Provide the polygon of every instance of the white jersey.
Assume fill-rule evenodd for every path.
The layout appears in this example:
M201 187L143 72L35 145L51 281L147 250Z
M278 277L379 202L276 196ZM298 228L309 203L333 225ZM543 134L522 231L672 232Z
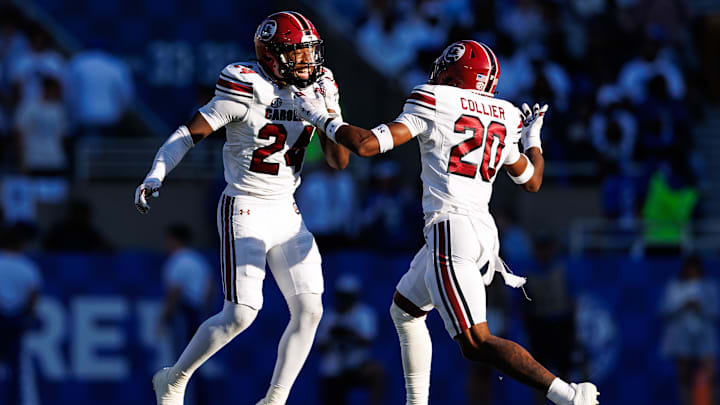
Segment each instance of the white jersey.
M223 149L224 175L227 182L226 194L233 196L249 194L263 198L276 199L291 196L300 183L300 176L306 149L311 139L314 128L295 114L290 91L287 87L280 88L271 80L256 62L238 62L226 66L220 74L216 87L215 97L199 111L214 130L226 125L227 139ZM308 97L321 97L324 91L334 92L334 98L338 96L332 72L323 67L324 73L318 81L303 91Z
M492 187L497 173L503 165L515 163L520 157L518 146L522 124L520 110L508 101L479 94L478 92L445 85L432 85L424 84L414 88L405 104L403 112L395 121L407 125L413 135L417 137L420 145L422 164L421 178L423 182L423 209L428 218L434 213L445 212L476 216L489 215L488 204L492 194Z

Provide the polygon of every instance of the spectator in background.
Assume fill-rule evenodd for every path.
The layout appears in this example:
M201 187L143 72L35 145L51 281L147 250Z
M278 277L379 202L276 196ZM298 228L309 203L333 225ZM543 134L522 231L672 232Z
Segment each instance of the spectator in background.
M361 239L364 245L373 248L378 248L384 251L407 251L416 249L423 243L416 235L421 235L422 219L421 208L416 200L409 191L403 188L399 175L399 167L396 161L386 160L377 164L373 169L373 175L367 197L358 220L361 227Z
M111 246L97 229L92 225L92 208L88 203L76 200L68 203L67 209L65 217L58 222L51 226L43 242L44 248L50 251L100 252L101 251L109 251Z
M173 346L177 349L175 355L178 356L197 328L204 319L211 308L213 295L210 266L204 257L190 247L192 236L191 230L184 224L172 224L166 230L166 248L170 255L163 268L163 278L165 286L165 295L158 325L158 333L163 334L168 328L172 330Z
M165 293L157 329L158 335L163 336L169 329L173 353L173 357L179 357L187 343L212 309L213 295L210 266L204 257L190 247L192 239L192 231L184 224L172 224L166 230L166 248L170 254L163 270L163 279L165 287ZM206 386L201 378L190 383L186 402L192 405L203 405L206 394Z
M619 167L621 171L627 173L632 170L633 156L637 135L637 122L634 116L629 112L623 109L618 105L612 105L606 109L599 111L593 115L590 124L590 130L592 142L598 154L598 160L607 160Z
M692 135L684 132L685 128L691 127L689 112L686 102L672 98L668 92L666 78L661 75L656 75L647 81L646 92L647 96L644 101L637 106L637 114L639 122L639 141L637 157L655 167L659 162L680 151L687 152L686 148L676 149L677 146L684 146L690 144ZM684 139L679 135L687 135Z
M587 156L593 156L595 150L589 132L590 125L595 107L593 101L585 97L571 101L571 109L572 113L568 115L568 120L562 128L560 133L564 138L563 143L557 146L567 148L566 159L569 161L574 161L593 164L587 160Z
M18 107L15 119L16 130L19 138L18 142L21 172L34 176L59 176L65 174L68 162L66 156L64 142L68 132L68 122L65 109L62 100L62 85L55 77L47 76L42 79L42 94L40 98L27 100Z
M62 99L62 85L55 76L45 76L40 79L42 86L42 97L25 99L17 108L14 119L14 142L4 141L5 146L12 145L13 152L8 166L12 167L12 174L4 177L2 183L2 204L10 222L18 221L35 223L37 214L36 207L38 203L63 204L67 195L68 183L67 178L68 170L67 143L68 125L66 113Z
M29 41L23 29L25 22L24 17L15 6L4 3L0 8L0 92L5 93L9 84L8 69L9 64L29 52ZM8 101L1 98L0 101Z
M92 49L74 54L69 67L69 80L71 91L68 98L74 122L79 126L80 135L89 136L106 136L129 135L116 133L116 126L125 115L132 100L134 92L132 77L128 68L120 59L104 51L96 49Z
M602 108L593 115L588 128L602 180L603 212L606 218L628 224L636 218L637 202L636 182L633 174L636 168L633 157L637 138L637 121L634 115L623 107L622 103L614 99L610 104Z
M11 88L10 105L14 107L22 103L42 97L42 78L51 77L64 85L66 77L66 62L63 56L54 48L52 39L42 26L37 23L33 23L28 25L28 35L30 43L29 51L18 55L16 59L9 60L8 71L8 76Z
M576 348L575 341L575 321L574 304L569 291L566 265L557 258L555 238L548 234L541 234L536 237L534 244L534 262L527 267L528 282L525 287L532 301L523 306L526 310L524 319L529 341L530 350L537 361L548 366L550 370L560 375L569 375L572 364L572 355ZM536 404L545 404L545 397L541 394L536 394Z
M703 264L699 257L691 256L686 259L678 278L670 281L667 285L661 306L661 312L665 326L662 342L662 352L674 360L683 405L702 404L713 404L715 392L715 358L717 351L718 290L716 284L705 277Z
M512 265L524 263L532 259L532 240L526 229L522 226L518 220L517 211L512 207L508 206L504 206L499 210L496 223L500 234L501 257L506 261Z
M307 228L312 232L321 251L331 250L346 246L347 239L353 231L354 222L352 218L356 211L356 190L353 178L347 171L334 170L324 162L318 162L314 170L304 173L302 183L297 193L297 202Z
M497 92L504 98L510 100L514 100L527 96L535 80L535 73L532 68L530 57L526 50L519 48L510 35L502 34L498 34L495 47L500 64L502 81L498 82Z
M678 153L670 160L662 164L651 176L648 183L646 196L642 209L642 217L645 223L643 235L646 253L659 255L678 254L684 247L686 232L699 198L699 193L694 183L694 176L683 154Z
M532 62L533 69L536 73L536 78L530 90L530 99L551 104L561 112L566 112L569 107L570 79L564 68L559 64L554 62L543 55L542 57L534 59Z
M542 40L547 28L544 22L542 13L540 8L535 0L518 0L515 6L505 8L500 18L501 21L500 28L512 37L515 43L530 47L537 44Z
M625 96L631 99L633 103L638 104L643 103L648 95L646 89L648 81L657 75L664 76L668 93L672 99L680 99L684 97L686 90L684 77L680 69L668 54L668 50L662 48L662 43L658 40L651 38L647 38L642 48L642 54L624 64L620 72L618 82L624 92Z
M412 32L404 30L407 22L388 2L373 12L367 22L357 30L357 39L361 55L378 70L384 74L391 76L398 75L414 61L416 54L415 39Z
M328 405L348 404L348 395L351 388L360 387L368 389L370 394L370 404L377 405L381 403L384 390L384 371L381 365L370 358L370 348L377 335L377 321L375 311L360 300L362 285L355 275L345 274L339 277L335 286L335 307L326 310L318 330L317 344L322 356L320 363L321 385L321 401Z
M41 274L37 266L24 255L23 251L27 243L31 241L34 235L34 230L26 225L18 223L7 229L2 236L2 245L0 252L0 364L5 363L9 368L8 390L3 404L14 405L21 405L19 374L21 349L21 341L32 320L35 306L40 292L42 281Z

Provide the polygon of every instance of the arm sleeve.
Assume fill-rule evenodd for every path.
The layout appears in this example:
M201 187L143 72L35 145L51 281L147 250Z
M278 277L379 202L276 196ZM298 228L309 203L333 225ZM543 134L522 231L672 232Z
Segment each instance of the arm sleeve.
M198 110L213 129L216 130L224 126L233 121L242 121L246 119L249 111L249 101L240 101L223 96L216 95L212 100Z
M160 148L156 155L151 168L146 177L146 181L149 179L156 179L161 182L163 182L168 173L174 169L180 162L186 153L195 146L188 128L182 125L172 134Z

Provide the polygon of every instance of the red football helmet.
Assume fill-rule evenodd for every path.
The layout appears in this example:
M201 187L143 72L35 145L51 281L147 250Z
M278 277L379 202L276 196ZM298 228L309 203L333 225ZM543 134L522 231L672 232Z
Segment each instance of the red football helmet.
M500 74L500 67L496 56L489 46L472 40L462 40L452 44L445 49L440 57L436 59L433 65L433 69L428 83L442 85L449 85L466 89L478 90L484 94L494 96Z
M284 85L289 84L303 88L313 83L320 77L324 60L323 43L314 25L305 17L299 13L291 11L276 12L268 17L258 26L254 39L256 54L262 67L279 82ZM298 66L307 67L310 71L307 78L299 76ZM302 51L307 48L310 51Z

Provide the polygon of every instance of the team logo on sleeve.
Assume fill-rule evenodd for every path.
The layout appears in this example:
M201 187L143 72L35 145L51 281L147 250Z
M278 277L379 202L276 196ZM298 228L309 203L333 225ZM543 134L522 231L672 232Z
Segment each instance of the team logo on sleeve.
M455 62L459 60L463 56L465 52L465 46L461 43L455 43L447 48L444 53L443 58L448 62Z
M270 19L265 22L259 29L259 36L261 40L266 41L270 40L275 34L277 29L277 24L275 20Z

